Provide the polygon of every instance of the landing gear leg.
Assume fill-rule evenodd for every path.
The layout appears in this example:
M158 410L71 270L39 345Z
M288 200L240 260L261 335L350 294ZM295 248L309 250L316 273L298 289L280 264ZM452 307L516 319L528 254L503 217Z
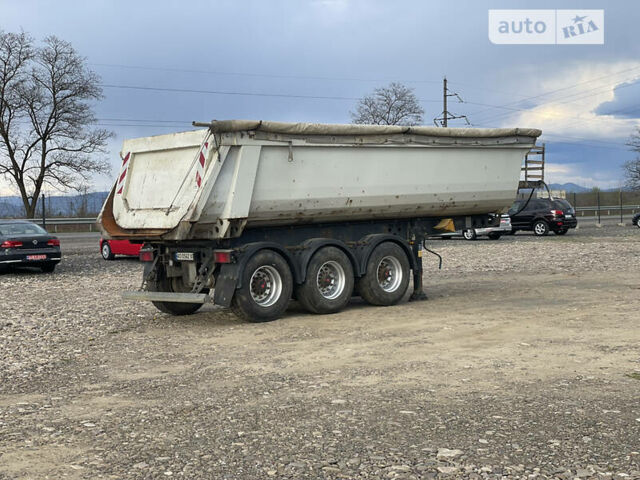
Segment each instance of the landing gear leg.
M416 263L416 267L413 271L413 282L414 290L410 296L409 301L414 301L427 300L427 296L423 289L423 282L422 278L423 272L421 244L418 242L414 241L412 245L412 251Z

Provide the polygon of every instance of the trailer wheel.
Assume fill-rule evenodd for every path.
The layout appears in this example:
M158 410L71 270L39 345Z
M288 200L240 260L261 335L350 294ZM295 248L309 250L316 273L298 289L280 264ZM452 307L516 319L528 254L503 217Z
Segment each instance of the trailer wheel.
M293 279L289 266L282 256L270 250L264 250L255 254L247 263L242 274L242 287L236 290L232 303L232 309L235 314L251 322L266 322L274 320L282 316L287 309L293 289Z
M315 253L308 264L305 282L296 289L296 297L305 309L312 313L323 314L335 313L343 309L349 301L353 291L354 283L354 277L353 268L349 259L345 253L336 247L325 247Z
M367 263L365 275L357 280L357 290L364 300L373 305L387 306L396 304L402 299L409 285L410 267L406 254L400 246L391 242L384 242L374 249Z
M186 288L183 283L181 277L168 278L164 275L164 271L160 269L157 274L157 278L155 282L149 282L148 290L162 292L187 292L191 289ZM161 312L173 315L186 315L193 314L203 306L199 303L167 302L152 301L153 305Z

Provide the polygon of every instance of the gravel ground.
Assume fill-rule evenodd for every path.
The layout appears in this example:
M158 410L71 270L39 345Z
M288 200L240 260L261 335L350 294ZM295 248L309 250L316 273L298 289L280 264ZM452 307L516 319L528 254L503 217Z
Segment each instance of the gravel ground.
M476 478L640 478L640 308L638 274L640 267L640 232L632 227L583 228L564 237L535 238L524 233L494 241L434 240L429 245L445 257L441 272L434 256L424 257L426 301L374 309L356 298L345 312L326 316L307 315L294 303L285 318L269 324L245 324L227 311L211 306L190 317L168 317L145 303L122 303L117 292L138 287L142 266L135 260L102 261L97 251L97 237L82 235L63 238L64 260L53 275L25 271L0 274L3 301L0 319L0 478L204 478L219 479L302 478L361 479Z

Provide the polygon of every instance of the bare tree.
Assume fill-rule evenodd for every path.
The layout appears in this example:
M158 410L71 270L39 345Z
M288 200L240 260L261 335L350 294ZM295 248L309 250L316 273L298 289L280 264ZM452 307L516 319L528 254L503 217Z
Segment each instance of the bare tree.
M99 77L86 67L86 60L77 53L69 43L52 36L46 38L40 47L35 46L32 38L24 33L7 33L0 31L0 173L20 191L27 217L33 218L39 196L45 184L61 190L75 188L84 183L92 173L108 173L109 167L103 154L108 139L112 134L106 130L89 128L96 120L90 103L103 97Z
M87 217L89 214L89 205L88 203L90 186L86 185L82 185L77 188L79 194L76 198L72 200L70 205L70 209L73 215L80 218Z
M634 159L628 161L623 165L626 181L628 187L634 190L640 190L640 155ZM632 150L640 154L640 127L638 131L632 135L628 143Z
M370 95L366 96L359 100L355 112L351 112L352 122L358 124L397 125L418 125L422 123L422 116L425 112L420 106L417 98L412 89L405 86L399 83L394 82L385 87L378 88Z

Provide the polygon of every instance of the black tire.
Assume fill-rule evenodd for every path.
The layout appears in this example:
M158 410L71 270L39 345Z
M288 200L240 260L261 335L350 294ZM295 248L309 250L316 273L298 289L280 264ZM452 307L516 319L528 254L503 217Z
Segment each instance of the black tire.
M344 308L348 303L352 295L354 286L354 276L352 264L346 254L336 247L323 247L315 253L308 264L305 282L296 288L296 297L303 307L311 313L324 314L336 313Z
M518 230L513 229L509 232L507 233L510 235L515 235L517 231Z
M101 254L104 260L113 260L116 256L113 254L109 244L106 240L102 244L101 250Z
M42 264L44 265L40 266L41 271L45 273L53 273L55 270L57 264L52 262L53 263Z
M410 265L407 257L403 249L395 243L389 242L384 242L375 248L368 260L365 275L357 280L356 285L358 292L363 299L372 305L387 306L393 305L399 302L404 296L409 285L410 269ZM385 275L385 273L380 271L380 268L387 268L392 265L402 276L393 282L398 284L389 286L390 290L384 288L382 284L389 281L389 271L386 272L387 278L379 278L379 274Z
M557 235L564 235L568 233L568 229L563 228L563 229L556 230L554 233Z
M500 239L501 235L501 233L492 232L488 234L488 238L492 240L496 240Z
M462 234L464 239L466 240L473 241L477 239L477 236L474 229L468 228L470 229L467 229L463 230Z
M537 220L533 225L533 229L534 235L539 236L544 236L548 235L549 231L549 226L547 222L543 220Z
M639 229L640 227L640 217L638 217L638 219L636 221L636 225Z
M181 277L176 277L172 279L166 277L163 270L160 268L157 273L157 280L149 282L148 290L160 292L186 292L190 289L184 288ZM168 302L152 301L152 304L161 312L168 314L180 316L193 314L203 306L199 303Z
M257 253L247 262L242 273L242 287L236 290L232 303L232 309L235 314L251 322L266 322L275 320L282 316L287 309L293 290L293 279L289 266L282 256L272 250L262 250ZM267 294L266 298L260 298Z

